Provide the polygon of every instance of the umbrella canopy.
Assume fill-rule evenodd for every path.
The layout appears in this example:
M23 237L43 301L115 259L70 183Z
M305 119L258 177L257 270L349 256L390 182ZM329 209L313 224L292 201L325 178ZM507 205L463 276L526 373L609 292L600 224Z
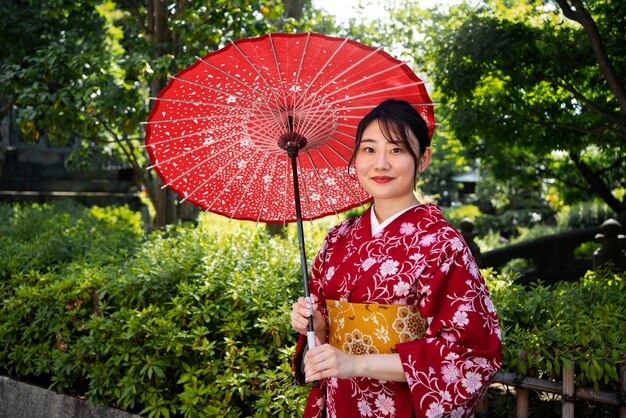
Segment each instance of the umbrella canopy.
M402 62L382 51L351 40L312 33L300 34L277 33L233 42L221 49L198 59L194 64L177 74L160 93L147 120L146 145L152 165L166 186L202 209L237 219L274 223L310 220L341 212L369 201L369 196L348 169L358 123L368 111L387 98L404 99L413 105L427 121L431 136L435 125L432 104L423 82Z

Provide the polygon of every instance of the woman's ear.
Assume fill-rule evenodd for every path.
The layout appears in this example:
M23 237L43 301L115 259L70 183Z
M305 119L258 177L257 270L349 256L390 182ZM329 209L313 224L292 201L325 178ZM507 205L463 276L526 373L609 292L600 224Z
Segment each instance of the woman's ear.
M419 162L417 169L418 172L421 173L429 166L431 160L432 152L430 147L427 147L424 152L420 157Z

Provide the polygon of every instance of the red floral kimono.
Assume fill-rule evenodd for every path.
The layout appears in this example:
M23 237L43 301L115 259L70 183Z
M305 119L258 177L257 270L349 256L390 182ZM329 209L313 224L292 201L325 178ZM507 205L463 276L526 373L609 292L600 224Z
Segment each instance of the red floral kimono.
M459 233L444 218L439 208L433 205L418 205L400 215L375 236L371 234L370 208L362 216L342 222L329 231L312 267L310 292L323 316L327 315L326 300L348 301L353 303L404 304L419 306L419 314L429 322L423 338L397 344L395 350L400 356L408 383L391 382L359 377L351 379L328 378L311 390L304 413L305 417L465 417L470 416L501 364L501 336L497 316L483 278L468 248ZM301 336L294 360L296 378L301 379L300 365L307 338Z

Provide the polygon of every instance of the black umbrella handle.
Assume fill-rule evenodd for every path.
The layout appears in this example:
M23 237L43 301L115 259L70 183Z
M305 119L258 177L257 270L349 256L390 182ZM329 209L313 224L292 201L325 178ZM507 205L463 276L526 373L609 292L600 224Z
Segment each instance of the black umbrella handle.
M294 147L288 150L288 156L290 157L292 169L294 185L295 208L296 210L298 239L303 280L304 290L304 296L311 306L310 310L310 314L308 318L307 337L307 342L309 349L316 346L315 335L313 321L313 303L310 296L309 283L309 279L307 263L305 247L301 207L297 169L297 159L298 151L297 147ZM320 382L314 381L312 386L318 387Z

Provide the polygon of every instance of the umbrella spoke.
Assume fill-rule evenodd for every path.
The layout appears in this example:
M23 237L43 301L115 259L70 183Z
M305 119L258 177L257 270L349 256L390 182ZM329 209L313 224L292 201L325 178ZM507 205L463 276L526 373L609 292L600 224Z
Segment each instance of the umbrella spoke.
M393 71L406 65L406 62L399 62L394 65L386 67L382 70L375 73L369 74L363 77L358 79L354 82L343 85L337 89L332 91L332 94L335 95L343 91L350 89L355 86L362 85L371 80L385 74ZM417 85L426 84L422 81L414 83ZM315 95L320 95L323 89L319 89L319 92ZM406 83L404 87L407 87ZM369 56L365 58L366 60Z
M330 85L337 82L337 80L348 72L352 72L355 68L359 67L362 63L370 58L375 56L381 52L382 46L376 49L372 49L372 51L364 57L348 66L342 71L333 75L326 83L317 89L316 95L323 91ZM327 68L323 66L322 71ZM330 61L325 64L327 65L330 64Z
M270 188L269 185L269 181L264 190L263 198L261 203L260 208L256 222L259 223L264 214L265 207L265 203L267 199L269 192ZM273 165L271 170L271 174L269 174L270 182L272 178L273 178L276 171L277 166L278 156L275 156L273 163ZM265 179L262 180L265 182Z
M210 128L199 131L193 132L186 134L183 133L182 135L170 137L167 139L152 142L149 144L143 144L140 146L146 148L148 147L152 147L163 144L175 141L181 139L192 137L197 135L201 135L216 132L220 130L225 130L233 128L240 127L241 123L230 125L223 125L217 128Z
M286 104L287 100L286 89L285 83L282 76L280 65L276 52L276 50L271 33L268 36L269 42L274 60L274 64L277 71L278 78L280 83L283 103ZM288 129L287 125L284 126Z
M176 155L166 160L160 161L146 168L151 169L159 167L164 164L166 164L185 156L195 152L201 148L205 148L210 145L213 145L217 143L222 142L235 136L240 135L239 133L233 133L235 134L228 135L224 137L210 141L205 141L204 145L199 147L193 148L182 153ZM224 151L223 148L218 154ZM237 144L233 141L233 145Z
M241 173L243 168L245 168L245 165L242 165L239 169L237 173L235 175L231 175L229 180L225 183L224 182L223 186L217 194L211 203L210 203L207 208L207 212L215 204L222 195L223 193L227 191L230 185L237 179L237 175ZM219 170L216 171L216 173L223 171L226 167L226 165L222 165Z
M202 62L226 75L230 78L234 80L248 88L259 97L267 103L272 102L279 108L281 107L281 103L278 101L272 101L270 97L262 93L251 84L221 69L215 65L209 62L202 58L199 58L201 62ZM230 107L236 109L241 109L240 106L220 104L221 106L226 108ZM268 110L268 111L260 113L270 115L276 119L274 112ZM274 89L269 88L275 96L276 96ZM255 70L258 74L258 70L255 66ZM236 48L238 50L244 55L243 52Z
M226 118L240 118L245 119L249 115L241 114L243 115L229 114L224 115L211 115L196 117L177 118L175 119L150 120L146 122L142 122L142 124L151 125L165 123L173 123L189 121L193 121L197 123L199 121L213 120L216 119L218 120Z
M230 73L220 68L211 62L207 61L203 58L197 57L201 62L218 71L225 75L229 78L237 82L248 89L257 96L269 102L271 101L269 97L264 93L259 90L253 85Z
M304 46L302 52L300 56L300 61L295 79L294 88L295 86L294 92L294 96L295 98L295 93L297 90L297 86L299 85L301 72L303 67L303 63L305 58L308 47L311 34L308 32L306 37ZM299 107L294 104L294 108L298 108Z
M248 192L254 183L255 180L257 179L258 173L263 166L264 160L270 155L267 153L262 153L263 155L260 161L257 162L255 170L250 178L241 194L241 197L232 211L231 219L235 219L236 215ZM255 155L253 153L242 167L237 174L241 173L246 166L250 163Z
M161 188L162 189L171 185L177 182L186 176L214 158L227 151L233 148L237 143L232 143L231 145L209 156L197 164L193 166L186 171L181 174L177 177L168 181L168 183L163 185ZM210 176L208 179L212 178L214 176Z
M345 38L342 42L334 51L324 64L321 66L321 70L317 71L312 80L308 84L308 85L300 97L307 97L309 90L315 83L319 77L323 74L323 70L327 68L330 63L344 47L348 42L350 38ZM296 104L299 105L299 103Z
M195 195L195 193L204 188L207 183L223 170L224 166L221 166L219 169L213 172L196 187L190 192L183 192L184 198L180 201L183 202ZM193 167L190 171L194 171L201 167L208 159Z
M343 184L349 191L354 199L362 206L364 204L358 196L358 195L353 189L345 180L342 175L337 175L337 176ZM320 156L324 159L329 166L335 173L339 173L334 165L332 165L325 155L323 154L325 153L320 152Z
M231 91L224 90L204 84L196 82L175 76L173 76L169 78L171 79L198 87L204 89L214 92L223 94L229 97L233 97L243 101L245 101L255 105L254 109L260 109L258 105L259 101L251 99ZM215 102L211 102L212 105ZM159 100L158 98L155 100ZM267 100L265 103L267 104Z
M202 106L206 105L208 106L229 109L235 109L243 111L257 111L260 113L272 113L267 110L262 109L257 107L245 107L240 105L234 104L230 104L211 102L195 101L182 99L164 98L150 98L151 100L184 104L187 104L195 106Z
M406 89L406 85L396 85L398 86L393 86L382 89L371 91L357 95L335 100L329 104L334 105L341 103L357 99L374 96L384 93L401 89ZM434 103L420 103L419 106L434 106ZM346 107L344 108L339 108L339 110L350 109L350 107ZM371 105L366 108L371 109L372 107Z
M322 179L322 175L320 174L316 165L311 156L307 152L307 156L312 167L314 171L318 178L322 188L322 191L329 205L332 209L335 215L337 215L338 211L332 200L331 194L329 193L327 188Z
M236 43L232 42L232 46L238 51L241 56L257 74L265 83L269 87L270 83L266 76L261 73L256 65L251 61L247 55ZM276 89L269 89L274 97L274 104L280 104L280 98L275 90ZM270 101L264 100L267 105L269 105ZM265 95L262 99L266 99Z

